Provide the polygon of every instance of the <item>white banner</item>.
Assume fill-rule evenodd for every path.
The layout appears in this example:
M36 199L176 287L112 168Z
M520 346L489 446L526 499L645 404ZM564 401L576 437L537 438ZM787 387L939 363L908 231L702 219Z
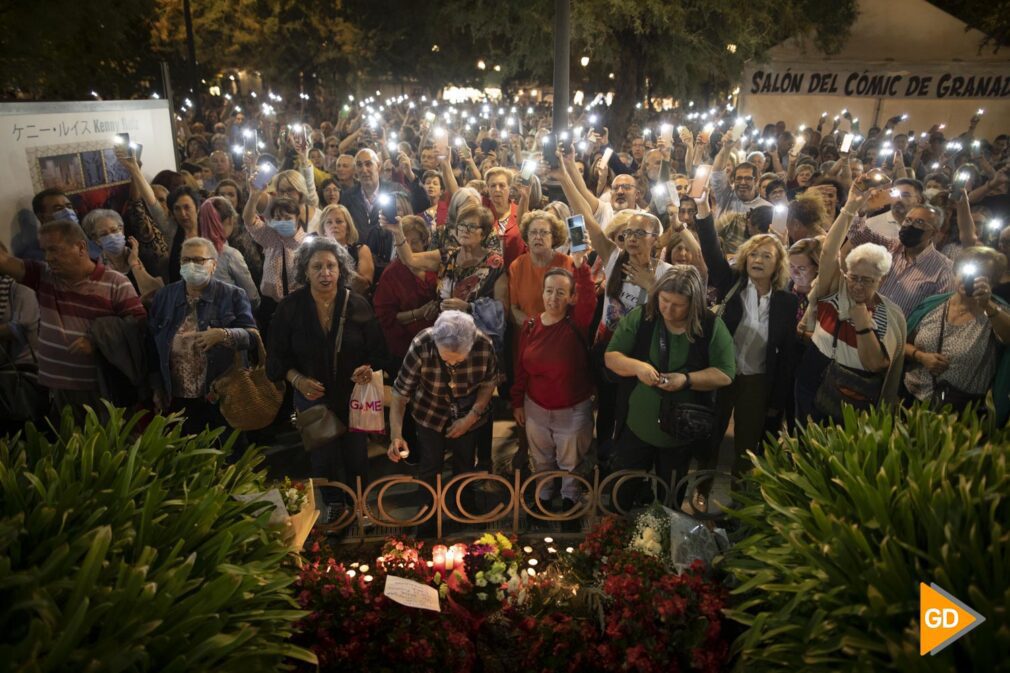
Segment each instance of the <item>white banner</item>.
M135 101L97 101L0 104L0 184L5 185L0 200L0 239L18 252L35 239L38 225L31 210L31 199L34 194L46 188L58 188L66 192L81 215L96 207L119 208L124 201L129 177L114 158L113 141L117 134L129 134L130 142L142 145L141 162L145 176L150 179L160 171L176 169L169 103L163 100L139 100Z
M798 63L772 63L764 65L749 65L745 70L743 92L752 95L820 95L877 98L905 98L931 100L957 99L1010 100L1010 61L1002 68L962 63L946 67L904 66L888 63L825 64L821 66Z

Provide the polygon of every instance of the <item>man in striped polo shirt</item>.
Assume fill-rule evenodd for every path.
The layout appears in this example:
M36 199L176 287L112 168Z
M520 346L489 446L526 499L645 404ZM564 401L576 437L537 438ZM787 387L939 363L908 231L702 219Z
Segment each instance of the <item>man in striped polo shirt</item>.
M89 405L100 413L103 409L99 393L94 344L90 336L90 325L95 319L107 316L146 318L146 312L127 277L91 259L88 254L87 240L81 227L74 222L59 220L43 225L38 236L46 262L19 259L0 251L0 273L9 275L37 293L40 310L39 345L39 382L50 389L54 412L58 413L66 405L71 405L79 419L83 415L82 405Z

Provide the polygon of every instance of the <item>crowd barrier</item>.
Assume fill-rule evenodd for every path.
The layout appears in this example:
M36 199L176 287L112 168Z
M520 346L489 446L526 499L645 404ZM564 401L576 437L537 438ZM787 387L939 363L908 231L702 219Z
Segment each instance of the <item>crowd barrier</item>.
M667 481L653 473L641 470L619 470L602 477L597 467L590 476L559 470L538 472L524 477L517 468L511 478L488 472L465 473L445 480L438 474L434 486L407 474L390 475L377 479L364 488L359 477L353 487L342 482L313 479L316 486L335 488L345 494L347 505L334 520L316 525L320 531L342 535L345 542L385 537L396 529L407 529L424 524L434 518L435 538L441 538L448 520L463 525L485 525L518 535L529 531L533 525L554 524L573 521L593 523L605 516L629 514L618 502L617 493L629 484L640 488L642 479L651 482L656 499L668 507L678 509L671 503L675 492L691 494L696 486L724 474L713 470L696 470L678 481L675 471ZM573 477L581 486L584 495L570 510L562 512L552 511L541 498L537 488L530 492L530 487L546 479L555 479L561 477ZM421 506L412 517L403 519L395 517L386 505L392 488L410 485L427 493L430 503ZM496 502L486 513L467 512L463 492L481 483L497 484L499 488L493 490ZM694 512L694 516L701 520L719 519L723 513L717 506L713 512ZM561 530L560 535L582 535ZM399 489L398 497L404 497L405 489Z

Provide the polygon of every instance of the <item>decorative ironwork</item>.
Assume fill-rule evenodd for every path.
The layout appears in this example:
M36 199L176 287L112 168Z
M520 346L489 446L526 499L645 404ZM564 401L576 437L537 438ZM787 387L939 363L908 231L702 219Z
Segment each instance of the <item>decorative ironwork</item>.
M391 529L408 528L425 524L434 518L435 537L441 538L445 524L450 521L466 525L494 524L511 518L511 533L524 533L530 520L552 523L586 520L591 524L603 516L629 514L618 502L619 490L629 484L641 489L643 480L650 482L659 501L674 508L671 501L675 493L688 493L701 482L714 479L722 474L711 470L696 471L679 480L674 472L668 481L655 474L642 470L622 470L611 473L602 478L598 469L594 469L591 480L585 475L559 470L537 472L523 479L518 468L511 479L490 472L476 472L457 475L445 481L438 474L434 485L405 474L392 475L380 478L363 488L359 478L353 488L341 482L314 480L317 486L341 489L349 503L336 520L316 526L325 531L346 531L347 536L355 540L384 537ZM543 480L570 477L580 484L585 493L573 508L562 512L552 511L540 497L539 486ZM483 513L468 512L464 503L463 491L481 482L499 484L497 496L502 498L490 511ZM416 513L408 518L397 518L385 504L392 488L405 486L420 489L421 493L412 492L411 499L431 499L431 504L418 504ZM708 520L722 517L721 511L695 514L696 518ZM579 534L562 531L551 535L570 536ZM531 485L535 485L532 494L527 493Z

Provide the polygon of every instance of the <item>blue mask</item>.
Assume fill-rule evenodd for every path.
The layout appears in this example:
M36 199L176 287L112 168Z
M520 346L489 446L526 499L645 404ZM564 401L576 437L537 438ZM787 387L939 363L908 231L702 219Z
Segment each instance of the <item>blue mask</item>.
M71 208L64 208L54 213L52 217L52 221L63 220L71 221L76 224L79 224L79 220L76 211Z
M287 238L292 237L295 233L297 228L297 224L295 221L287 220L270 220L268 225L281 236Z
M126 240L123 233L110 233L99 238L97 242L106 255L117 256L122 253L125 247Z

